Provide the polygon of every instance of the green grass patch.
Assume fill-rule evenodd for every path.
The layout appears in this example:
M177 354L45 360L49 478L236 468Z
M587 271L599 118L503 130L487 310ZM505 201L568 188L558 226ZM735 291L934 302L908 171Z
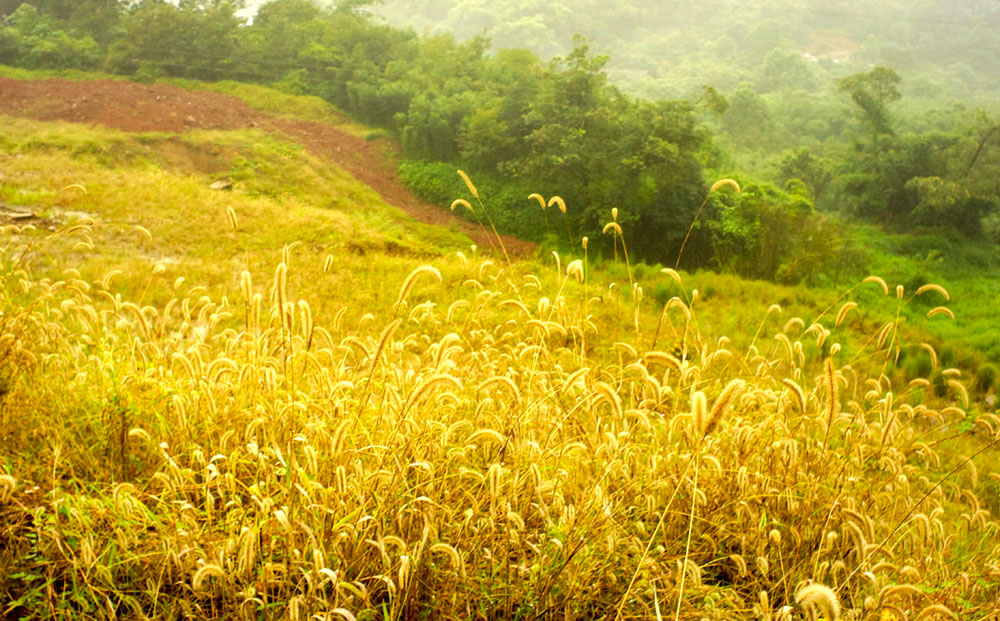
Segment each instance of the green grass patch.
M327 253L336 256L336 275L307 283L306 289L342 297L389 296L388 292L358 285L374 273L374 283L385 283L387 270L404 270L421 257L436 256L450 249L468 248L469 239L444 229L419 224L343 171L306 153L300 146L257 131L196 131L177 136L161 134L133 134L66 123L45 123L0 117L5 155L0 156L5 174L0 186L0 200L33 208L44 220L59 221L90 215L97 223L94 235L99 251L79 253L79 270L93 278L111 268L122 270L132 288L140 287L157 262L167 266L166 277L182 275L206 285L227 282L245 265L264 272L273 268L285 246L296 244L294 254L321 266ZM232 191L211 190L211 182L226 175L235 182ZM240 229L232 231L225 211L230 206L237 214ZM137 227L151 231L153 242L146 242Z
M23 80L35 80L57 78L79 81L84 81L104 79L123 80L129 80L127 76L71 69L29 69L4 65L0 64L0 76L12 79Z

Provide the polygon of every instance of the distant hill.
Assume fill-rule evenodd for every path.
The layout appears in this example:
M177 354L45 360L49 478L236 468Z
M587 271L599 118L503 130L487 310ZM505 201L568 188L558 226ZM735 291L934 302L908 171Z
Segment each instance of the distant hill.
M372 9L393 24L412 26L419 32L450 33L462 40L484 34L499 48L528 48L545 58L571 50L574 33L590 39L597 52L611 55L610 76L631 91L651 96L685 96L705 83L729 90L769 66L788 64L787 52L795 52L811 74L832 71L843 75L884 64L906 74L913 88L928 96L996 95L1000 86L1000 39L994 35L1000 23L1000 8L994 3L975 1L908 0L861 5L845 1L785 0L763 3L746 3L724 0L692 4L674 1L642 0L608 3L594 0L502 3L479 0L388 0Z

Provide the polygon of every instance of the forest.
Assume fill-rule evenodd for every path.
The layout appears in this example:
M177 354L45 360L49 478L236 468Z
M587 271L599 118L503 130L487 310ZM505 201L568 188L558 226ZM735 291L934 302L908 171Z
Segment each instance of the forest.
M761 3L579 0L0 0L0 617L22 619L568 620L717 619L908 621L997 618L1000 613L1000 332L996 327L1000 241L1000 12L991 2L769 0Z

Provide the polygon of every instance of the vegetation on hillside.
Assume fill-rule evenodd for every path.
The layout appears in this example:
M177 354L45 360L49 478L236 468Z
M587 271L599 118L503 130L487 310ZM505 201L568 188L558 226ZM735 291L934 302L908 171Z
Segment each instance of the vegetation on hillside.
M49 71L100 71L232 93L285 117L346 124L329 102L400 137L406 156L399 173L421 195L466 214L487 231L511 231L546 243L544 254L512 263L496 235L487 251L452 231L417 225L340 169L281 136L254 129L139 134L0 116L0 199L8 210L30 205L34 224L0 226L0 616L18 618L550 619L641 618L893 619L986 618L1000 614L1000 420L994 409L1000 341L994 328L996 250L998 138L996 116L955 108L937 118L908 104L901 74L885 65L827 72L828 93L795 95L801 59L769 50L761 79L700 89L688 100L648 101L626 95L604 74L609 62L579 41L557 59L386 27L355 1L324 9L304 0L271 1L248 26L230 1L0 1L0 62ZM234 184L228 193L208 187L222 173ZM795 106L815 104L817 118L804 122ZM380 132L350 123L354 135L377 138ZM278 90L226 81L224 77L271 84Z
M502 229L563 247L575 236L590 235L599 254L611 251L599 234L602 213L616 205L629 215L619 224L631 235L635 257L671 264L706 191L705 176L735 176L749 189L747 206L711 200L694 231L687 267L742 268L743 275L795 283L827 280L822 268L851 242L840 234L843 218L862 217L893 227L925 226L973 237L997 237L997 176L1000 135L996 114L956 108L942 113L923 104L897 111L906 83L894 69L865 64L892 60L887 56L858 56L864 61L811 63L797 55L805 44L788 22L816 17L814 8L799 6L768 28L745 34L755 45L737 65L756 68L735 82L714 79L710 71L699 77L703 86L681 93L688 99L650 101L627 96L606 78L609 57L594 54L585 41L554 33L565 51L547 62L526 50L503 49L493 52L482 36L459 42L448 34L421 36L380 23L361 2L325 8L307 0L278 0L262 4L251 25L238 16L236 2L130 3L93 0L88 20L59 0L3 6L8 15L0 32L0 62L30 67L101 69L146 80L169 76L207 80L230 78L267 83L292 94L315 94L369 123L389 129L401 140L408 161L404 176L417 194L448 206L450 181L434 180L443 163L471 171L487 186ZM568 206L569 236L535 226L538 219L527 194L561 195ZM564 28L606 21L597 6L575 12ZM625 34L633 29L644 8L639 2L617 16ZM770 249L777 230L801 234L780 251ZM913 35L905 28L887 33L888 40L903 42ZM409 10L416 19L422 12L391 2L380 11ZM743 13L735 11L713 20L735 20ZM659 10L651 12L653 21L669 17ZM456 13L478 10L464 4Z
M607 83L602 71L605 61L580 46L565 59L543 64L531 53L511 51L489 57L484 40L459 44L449 37L424 38L374 22L370 17L351 10L323 10L306 0L282 0L263 6L251 26L243 26L232 3L180 3L141 2L114 15L116 38L103 47L71 21L60 21L58 14L23 5L8 16L0 62L31 67L101 68L146 79L169 76L216 80L226 77L271 83L294 94L317 94L365 122L389 128L399 135L407 158L467 163L463 166L517 183L531 180L542 193L561 193L573 209L574 228L593 232L599 223L595 211L612 202L626 201L639 226L662 234L656 243L637 239L637 252L663 260L680 245L675 232L690 219L705 188L696 153L707 143L707 135L696 126L692 106L684 102L647 103L626 98ZM87 48L89 55L66 51L66 58L48 58L39 48L66 47L61 40L70 39Z

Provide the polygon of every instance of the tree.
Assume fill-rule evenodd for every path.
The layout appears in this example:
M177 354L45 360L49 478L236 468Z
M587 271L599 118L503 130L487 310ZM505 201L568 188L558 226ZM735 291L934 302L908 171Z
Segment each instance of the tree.
M696 103L703 107L716 117L721 117L728 111L730 104L727 98L714 87L710 86L704 86L702 94L699 98Z
M33 68L59 68L92 69L96 66L100 55L99 47L92 37L86 35L78 37L62 29L56 20L49 15L41 13L33 5L23 4L7 18L8 28L4 29L5 36L0 44L0 53L5 61Z
M901 99L901 95L897 87L901 80L894 70L886 67L879 66L866 73L858 73L842 79L839 84L839 92L847 94L858 107L861 118L869 125L875 138L879 136L893 133L887 109L888 105Z
M775 131L775 124L767 104L750 83L742 82L729 97L729 106L722 118L722 124L724 128L736 144L746 148L762 148L767 146L773 139Z
M976 147L968 165L968 171L972 171L976 164L984 153L989 151L990 147L1000 144L1000 123L995 119L990 118L983 110L978 110L975 126L975 130L977 135Z
M796 151L786 151L783 155L777 174L777 180L785 184L791 180L798 179L807 186L814 201L818 200L825 190L832 179L832 175L827 163L813 154L812 150L807 147L802 147Z
M916 194L917 201L912 213L914 220L918 223L934 227L951 226L966 235L974 237L982 233L982 219L994 206L989 200L974 196L960 183L938 177L915 177L906 182L906 188Z
M157 73L208 80L217 80L227 76L226 69L236 50L238 29L244 21L235 14L241 3L233 0L182 0L176 5L156 0L142 0L126 13L122 20L122 33L109 52L109 64L114 71L132 74L141 66L154 69Z
M758 91L764 93L785 89L809 90L815 87L815 82L809 66L798 52L781 48L774 48L767 55L761 68L757 82Z
M117 0L29 0L0 0L0 17L12 15L23 3L34 7L39 13L52 18L60 29L79 37L89 36L99 43L106 44L112 38L123 4Z
M742 191L738 193L714 193L710 199L713 204L713 214L707 223L715 256L712 261L719 267L749 278L779 279L789 281L800 280L811 275L803 272L802 264L793 268L792 264L802 250L818 241L813 239L816 218L812 203L805 196L781 190L771 184L750 181L741 183Z
M340 0L335 3L334 10L338 12L345 12L349 11L361 15L367 15L369 11L368 7L376 4L380 4L382 0Z

